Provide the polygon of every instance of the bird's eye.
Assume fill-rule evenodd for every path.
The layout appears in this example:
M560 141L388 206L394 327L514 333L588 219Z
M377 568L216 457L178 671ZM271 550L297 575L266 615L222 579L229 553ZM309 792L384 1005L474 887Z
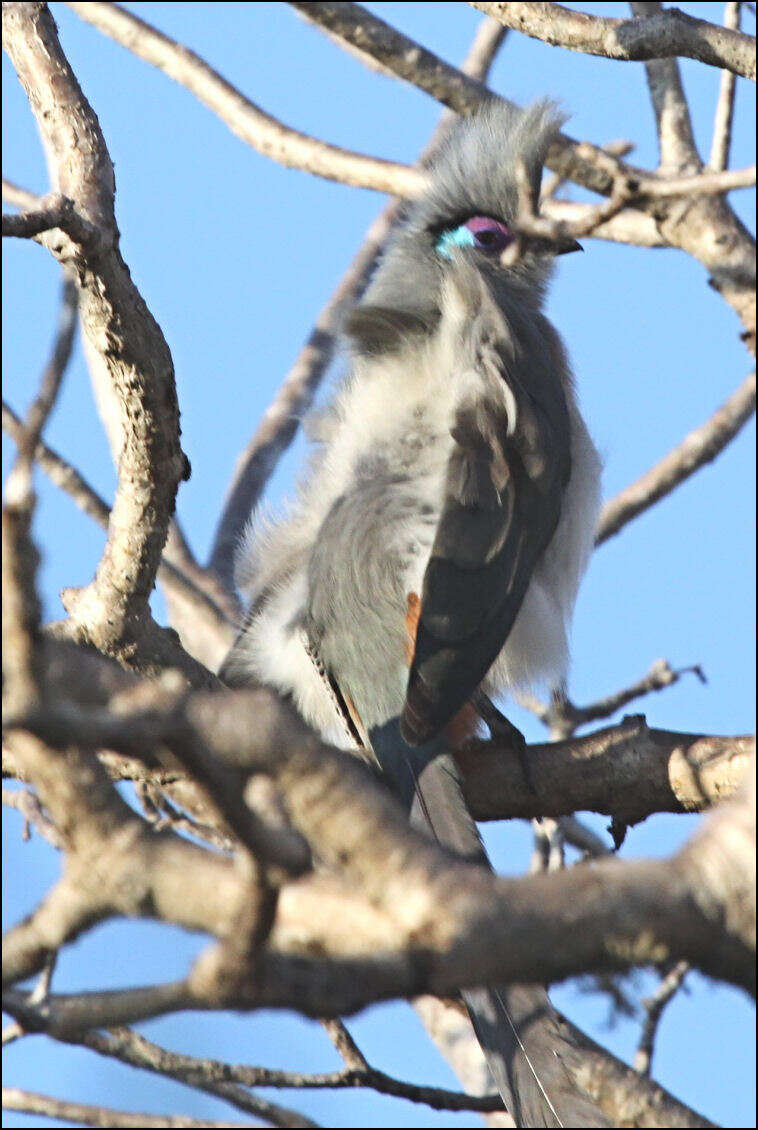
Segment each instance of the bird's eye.
M442 232L436 244L436 251L447 258L452 258L453 248L470 246L493 256L498 254L506 248L513 238L508 225L491 217L483 216L473 216L458 227Z

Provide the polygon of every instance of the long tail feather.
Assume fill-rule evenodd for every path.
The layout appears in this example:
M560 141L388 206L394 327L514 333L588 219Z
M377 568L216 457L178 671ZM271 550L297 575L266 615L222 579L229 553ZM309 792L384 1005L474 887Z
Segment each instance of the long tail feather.
M574 1084L567 1069L566 1059L579 1053L563 1032L545 991L539 985L472 988L461 993L499 1093L518 1127L595 1127L611 1125L604 1115ZM370 731L371 746L393 789L409 810L411 823L432 835L441 845L469 859L490 866L475 824L465 804L457 766L441 736L420 747L407 746L401 735L398 717Z

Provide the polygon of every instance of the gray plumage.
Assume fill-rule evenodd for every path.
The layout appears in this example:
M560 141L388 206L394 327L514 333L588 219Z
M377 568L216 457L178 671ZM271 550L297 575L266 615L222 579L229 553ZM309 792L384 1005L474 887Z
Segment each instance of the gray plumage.
M576 405L568 363L559 337L540 310L554 255L543 245L530 245L514 265L505 265L485 240L506 238L518 206L516 167L521 161L536 199L545 152L561 120L547 102L520 113L495 102L457 127L432 171L431 189L409 208L359 306L348 320L349 370L329 409L312 428L317 448L296 500L278 522L256 517L239 556L238 577L251 602L248 619L223 669L227 682L265 682L291 697L305 717L329 740L351 749L359 741L370 746L412 819L450 849L486 862L474 824L466 810L443 728L481 687L490 694L564 677L568 660L567 632L579 582L588 559L599 498L599 461ZM602 1115L574 1087L556 1049L567 1044L541 988L476 989L463 995L498 1085L518 1125L606 1125ZM420 616L410 669L406 614L410 594L420 594Z

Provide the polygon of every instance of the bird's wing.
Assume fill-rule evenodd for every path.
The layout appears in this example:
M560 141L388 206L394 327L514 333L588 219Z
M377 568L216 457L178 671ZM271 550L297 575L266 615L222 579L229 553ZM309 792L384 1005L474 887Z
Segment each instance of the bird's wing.
M466 281L479 292L466 294L461 307L477 312L467 318L458 345L464 363L459 378L462 391L451 431L454 442L447 466L443 505L423 584L417 635L402 719L403 736L414 745L434 736L469 698L496 658L510 632L537 563L555 531L570 470L570 432L564 385L564 357L553 328L540 317L520 318L517 306L506 318L482 279Z

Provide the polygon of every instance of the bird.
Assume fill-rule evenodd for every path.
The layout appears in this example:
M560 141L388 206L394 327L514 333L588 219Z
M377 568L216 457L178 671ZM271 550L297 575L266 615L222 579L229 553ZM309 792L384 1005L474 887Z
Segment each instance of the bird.
M590 555L600 496L600 459L581 415L565 347L542 310L556 255L580 249L576 241L531 239L517 230L524 190L536 210L545 156L565 118L549 99L521 110L495 98L455 124L429 170L427 189L406 208L361 299L344 321L345 371L325 409L313 412L308 426L313 451L294 497L280 515L254 514L237 552L236 577L249 609L220 675L229 685L266 684L288 698L325 740L373 759L413 823L449 851L490 866L463 796L454 748L479 726L476 704L535 685L557 686L566 677L572 609ZM461 993L504 1103L518 1126L609 1125L587 1094L578 1090L558 1049L568 1047L544 988L537 986L486 986Z

